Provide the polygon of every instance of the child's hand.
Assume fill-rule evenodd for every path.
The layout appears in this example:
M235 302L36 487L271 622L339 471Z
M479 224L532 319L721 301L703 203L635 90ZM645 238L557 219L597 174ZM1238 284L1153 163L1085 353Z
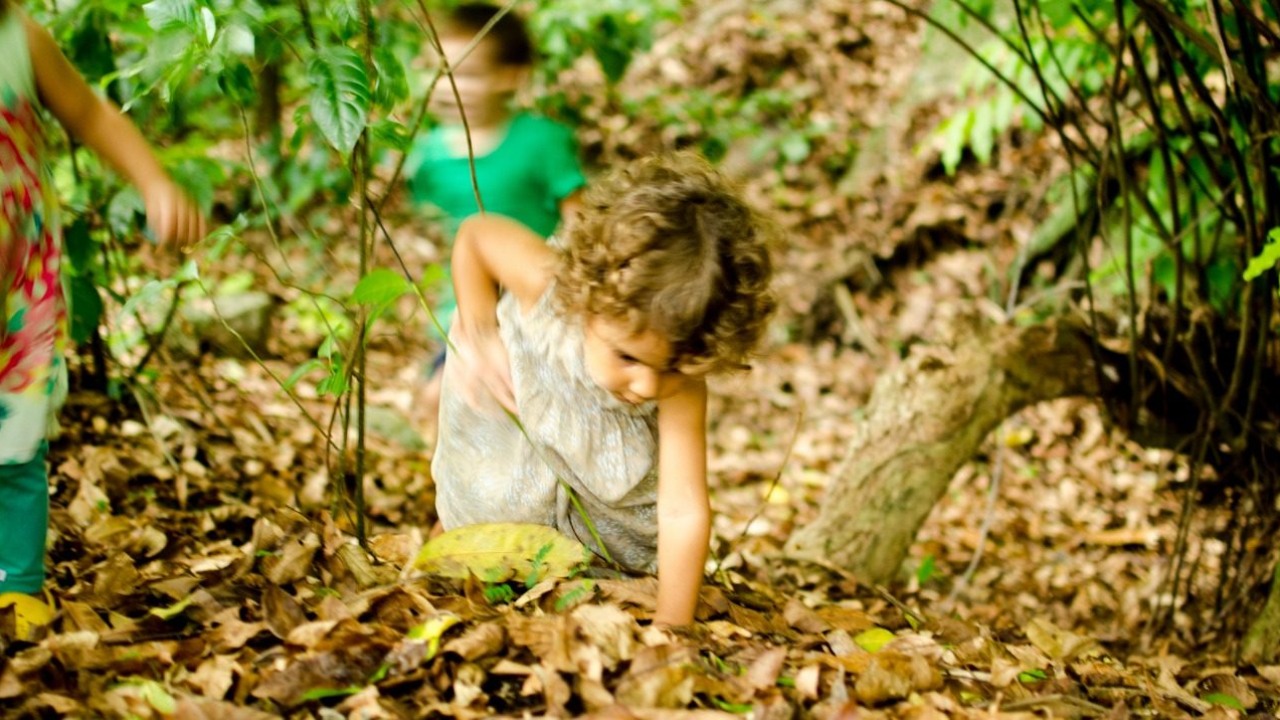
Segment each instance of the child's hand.
M192 200L175 184L167 178L163 178L142 189L148 223L157 241L163 244L176 244L183 250L203 239L207 233L206 221Z
M514 414L516 409L509 359L505 346L495 329L473 333L466 330L462 323L456 323L451 338L458 357L446 360L446 367L453 363L460 383L460 389L466 402L474 408L480 409L481 392L487 392L504 408Z

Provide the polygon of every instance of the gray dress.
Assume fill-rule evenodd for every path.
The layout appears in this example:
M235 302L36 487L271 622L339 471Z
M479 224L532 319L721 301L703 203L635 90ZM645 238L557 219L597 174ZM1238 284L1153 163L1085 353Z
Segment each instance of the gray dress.
M655 508L657 481L657 446L656 404L628 405L594 383L584 365L582 324L563 319L554 312L551 287L525 315L516 299L507 293L498 302L499 333L508 351L518 413L524 432L485 394L480 409L471 407L457 388L460 361L452 354L444 366L438 443L431 467L437 490L436 508L445 530L486 522L527 522L552 526L592 548L595 544L579 510L570 502L569 489L577 497L614 560L632 568L652 571L655 566L657 527Z

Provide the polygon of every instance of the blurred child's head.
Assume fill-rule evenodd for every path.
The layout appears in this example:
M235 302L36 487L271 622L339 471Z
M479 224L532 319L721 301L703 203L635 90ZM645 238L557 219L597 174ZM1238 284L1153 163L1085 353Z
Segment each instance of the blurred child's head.
M776 303L770 287L772 227L750 209L726 180L700 157L684 153L637 161L589 189L581 215L573 224L557 273L557 298L563 311L585 319L588 367L598 383L631 402L656 398L664 376L699 374L741 368L758 343Z
M533 65L534 50L523 21L513 12L508 12L495 20L502 8L482 3L466 2L454 9L440 29L440 43L453 70L453 75L468 123L483 126L500 122L507 117L510 99L527 77ZM457 100L447 77L442 77L434 90L430 105L438 115L450 119L458 118ZM463 58L464 49L492 22L493 23L473 50Z

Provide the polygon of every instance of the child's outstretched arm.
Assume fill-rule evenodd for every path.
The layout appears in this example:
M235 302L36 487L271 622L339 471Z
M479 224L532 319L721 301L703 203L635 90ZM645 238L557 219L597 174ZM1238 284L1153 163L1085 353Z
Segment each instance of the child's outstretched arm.
M144 200L149 224L159 241L185 243L200 241L206 233L205 220L194 205L166 174L137 128L115 107L95 94L63 54L47 31L24 16L25 23L37 88L41 101L73 136L90 148L137 187Z
M554 273L554 254L537 234L515 221L495 215L475 215L462 222L455 238L451 266L457 306L451 337L457 348L466 382L463 389L474 406L473 382L482 385L508 410L516 412L507 358L498 331L496 311L500 287L514 295L526 311L542 296Z
M658 528L658 573L659 587L655 623L674 625L688 624L693 621L702 582L710 537L710 512L706 476L706 442L705 435L707 394L705 382L702 378L688 378L677 392L658 401L659 469L657 504Z

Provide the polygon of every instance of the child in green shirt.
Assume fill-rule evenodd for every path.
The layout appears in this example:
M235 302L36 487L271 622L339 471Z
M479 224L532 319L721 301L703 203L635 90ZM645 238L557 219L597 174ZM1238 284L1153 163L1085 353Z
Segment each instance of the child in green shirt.
M441 78L432 95L431 108L442 123L415 141L405 165L412 202L432 212L442 222L446 240L450 245L461 221L479 212L475 189L477 184L484 212L514 219L544 238L551 236L564 218L569 216L585 183L572 130L549 119L512 108L511 99L530 75L535 52L523 22L512 12L501 16L468 55L462 56L467 46L501 10L484 3L463 3L452 11L440 34L441 47L452 68L457 97L447 77ZM441 352L433 362L432 376L425 393L426 414L434 420L439 391L439 369L445 355ZM446 330L453 313L452 283L448 278L435 315ZM475 168L475 185L472 176L472 155Z

